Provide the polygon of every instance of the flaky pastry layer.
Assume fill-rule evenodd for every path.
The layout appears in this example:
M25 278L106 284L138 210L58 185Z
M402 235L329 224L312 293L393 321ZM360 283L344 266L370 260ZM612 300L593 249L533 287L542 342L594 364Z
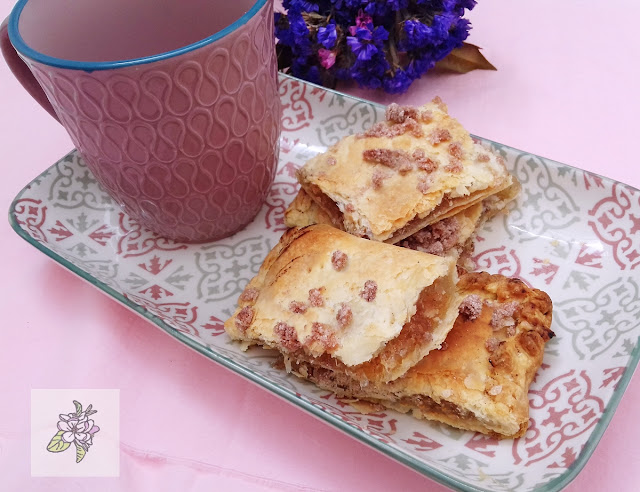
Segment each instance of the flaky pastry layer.
M258 274L249 284L240 298L238 309L225 324L225 330L234 339L271 348L344 371L361 380L388 381L399 377L431 350L438 348L453 325L460 299L455 290L457 277L454 260L359 238L326 225L315 225L288 230L265 260Z
M486 198L481 202L470 206L445 219L436 222L426 227L403 240L399 241L396 245L418 250L432 254L460 259L459 265L464 266L467 262L466 258L473 250L472 242L478 229L488 220L497 214L506 210L508 204L516 198L520 190L520 184L516 180L512 185L497 193ZM302 227L314 224L329 224L339 228L340 224L334 225L331 218L302 188L285 211L285 224L289 227ZM447 237L442 237L443 232L449 233Z
M524 435L528 426L529 414L528 389L542 361L545 343L554 336L551 330L552 306L549 296L540 290L529 288L520 280L484 273L471 273L460 277L459 290L466 297L461 306L461 313L441 349L431 352L400 378L387 384L364 384L351 378L345 373L291 358L286 363L294 373L336 393L341 398L356 399L412 414L416 417L439 421L463 429L485 433L500 438L514 438Z

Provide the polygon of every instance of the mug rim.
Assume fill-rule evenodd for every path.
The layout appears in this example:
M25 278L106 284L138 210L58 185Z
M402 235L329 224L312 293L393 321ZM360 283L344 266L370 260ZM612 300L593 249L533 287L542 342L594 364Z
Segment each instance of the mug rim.
M249 10L238 19L224 28L203 39L191 44L172 50L148 56L129 59L101 62L96 62L69 60L44 54L32 48L25 42L20 33L18 27L21 13L29 0L19 0L9 15L8 30L9 39L17 52L29 59L53 67L76 70L80 70L88 72L113 69L141 65L172 58L208 45L230 34L253 18L269 0L257 0Z

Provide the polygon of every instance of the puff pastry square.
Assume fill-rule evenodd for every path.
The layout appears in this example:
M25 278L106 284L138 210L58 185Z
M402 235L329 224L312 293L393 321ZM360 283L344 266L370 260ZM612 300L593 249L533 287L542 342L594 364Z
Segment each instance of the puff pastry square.
M310 362L320 367L339 371L364 384L371 382L383 383L396 379L431 351L440 347L456 318L461 300L456 291L457 274L454 260L360 238L326 225L315 225L304 228L292 228L284 234L278 244L267 256L256 277L249 283L240 297L237 310L225 324L225 329L232 339L276 349L293 359Z
M453 118L448 115L446 106L438 99L420 108L401 107L394 104L387 108L386 121L378 123L364 134L345 137L326 152L311 159L298 172L298 179L305 193L323 212L322 218L304 217L299 208L292 209L287 215L288 225L306 225L303 221L325 223L327 218L336 227L358 236L384 242L397 243L425 227L460 211L514 185L514 179L507 171L501 157L489 151L474 141L466 130Z
M528 427L529 415L528 389L542 361L545 343L555 335L550 329L552 314L552 303L547 293L527 287L522 281L482 272L465 274L460 279L459 290L465 297L460 307L460 314L441 349L431 352L400 378L387 384L372 384L364 386L341 372L294 360L290 367L294 373L336 393L339 397L360 399L367 403L411 413L416 417L439 421L461 429L481 432L499 438L515 438L524 435Z

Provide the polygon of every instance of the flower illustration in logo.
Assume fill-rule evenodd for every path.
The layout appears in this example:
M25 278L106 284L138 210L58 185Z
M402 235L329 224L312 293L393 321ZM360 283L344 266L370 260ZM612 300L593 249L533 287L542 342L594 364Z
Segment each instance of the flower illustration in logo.
M57 425L58 431L46 447L48 451L54 453L62 452L69 448L73 442L76 449L76 463L79 463L85 456L89 448L93 443L93 435L101 429L89 417L98 412L92 409L92 405L90 405L83 411L82 406L79 402L74 400L73 402L76 409L75 413L63 414L59 415L59 421Z

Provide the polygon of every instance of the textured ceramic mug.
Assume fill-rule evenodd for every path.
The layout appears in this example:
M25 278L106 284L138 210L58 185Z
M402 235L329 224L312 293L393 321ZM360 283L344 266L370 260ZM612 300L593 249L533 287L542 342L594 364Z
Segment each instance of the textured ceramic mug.
M280 108L273 29L273 0L26 0L20 0L1 28L2 50L8 65L29 93L64 126L90 170L126 213L152 231L177 241L200 242L227 237L247 225L258 213L273 180L277 162L280 127Z

